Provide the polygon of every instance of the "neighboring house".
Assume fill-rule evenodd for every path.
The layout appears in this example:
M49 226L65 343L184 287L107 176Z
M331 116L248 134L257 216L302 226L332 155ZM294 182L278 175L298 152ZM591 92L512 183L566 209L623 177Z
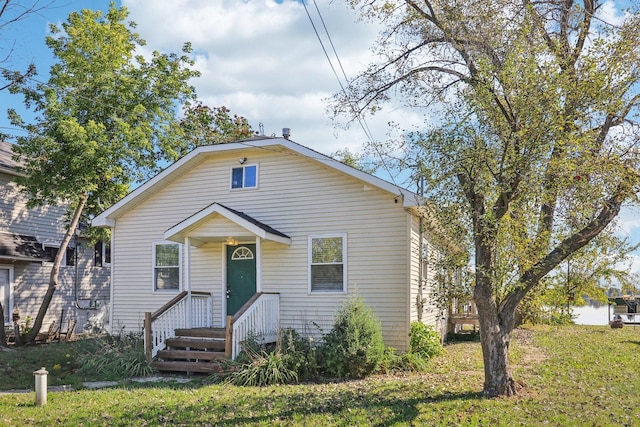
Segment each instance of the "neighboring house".
M428 232L420 236L420 198L415 194L283 138L262 137L232 143L199 147L135 190L93 220L93 226L111 228L113 255L112 271L111 324L113 330L141 331L147 315L147 322L162 317L157 326L147 326L149 334L153 329L153 354L162 349L176 328L203 326L218 328L233 327L228 333L236 336L240 317L253 317L243 333L252 330L264 339L272 338L275 327L294 328L304 334L316 335L330 331L335 312L348 297L358 295L372 308L381 322L385 342L399 350L408 350L410 322L418 319L418 302L424 300L422 320L443 332L447 321L430 298L432 280L426 289L419 290L422 277L421 252L431 250L429 258L434 259L435 247L429 244ZM239 338L234 338L232 353L237 354ZM431 268L428 273L431 280L436 269Z
M26 196L20 193L19 185L14 180L20 175L12 158L12 144L0 141L0 302L3 306L6 325L12 325L12 315L15 309L21 316L20 324L25 324L28 318L35 319L48 286L52 263L65 232L65 208L61 206L47 206L28 209ZM42 332L46 332L54 320L56 329L62 327L62 331L75 321L75 332L87 329L105 329L108 319L109 285L110 267L103 261L108 260L110 254L104 255L102 243L95 247L79 238L72 240L60 270L60 281L43 323Z

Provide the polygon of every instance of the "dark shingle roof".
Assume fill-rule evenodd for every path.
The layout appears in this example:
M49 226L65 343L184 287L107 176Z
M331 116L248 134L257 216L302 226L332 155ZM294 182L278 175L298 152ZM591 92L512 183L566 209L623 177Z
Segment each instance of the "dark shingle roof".
M34 259L40 259L44 258L44 252L41 243L33 236L23 235L6 232L0 232L0 259L21 259L25 260Z

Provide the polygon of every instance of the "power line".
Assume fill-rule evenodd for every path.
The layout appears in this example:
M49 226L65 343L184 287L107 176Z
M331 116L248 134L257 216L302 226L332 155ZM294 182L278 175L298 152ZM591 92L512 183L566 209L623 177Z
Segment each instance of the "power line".
M322 48L326 58L335 76L348 104L351 109L354 116L358 122L369 142L373 147L380 159L384 168L395 186L400 187L396 182L394 176L391 172L386 162L372 136L370 129L367 124L365 118L361 116L348 95L346 89L336 71L323 42L318 32L315 24L310 14L305 1L302 1L303 6L318 40ZM347 76L332 39L318 6L316 0L313 0L318 15L337 61L339 65L347 85L349 84L349 80Z

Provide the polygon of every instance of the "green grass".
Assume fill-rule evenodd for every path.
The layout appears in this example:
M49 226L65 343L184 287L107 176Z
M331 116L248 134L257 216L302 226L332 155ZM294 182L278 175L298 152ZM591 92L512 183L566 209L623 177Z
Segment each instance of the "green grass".
M4 349L0 349L0 390L33 388L34 378L33 372L43 367L49 372L48 379L49 385L69 385L78 386L84 379L76 373L80 367L80 355L94 352L97 347L96 341L92 339L84 339L79 341L44 344L32 346Z
M375 376L364 380L288 386L240 387L225 385L126 384L112 389L49 393L47 406L36 408L34 393L0 395L0 425L242 425L366 426L370 425L487 426L547 425L556 426L640 426L640 328L626 327L617 331L603 327L570 326L534 328L519 331L512 345L512 358L515 377L522 387L520 396L485 400L481 394L483 379L482 357L479 342L462 342L446 346L444 353L433 360L428 373L393 376ZM37 363L31 372L42 365Z

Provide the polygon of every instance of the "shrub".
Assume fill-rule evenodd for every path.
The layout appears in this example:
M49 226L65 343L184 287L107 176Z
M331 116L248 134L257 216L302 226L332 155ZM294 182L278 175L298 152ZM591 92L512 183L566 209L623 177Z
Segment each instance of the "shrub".
M316 354L316 349L308 339L302 336L295 329L283 329L280 333L281 350L286 357L286 363L289 368L297 373L298 380L306 380L316 375L318 370Z
M332 330L323 338L323 342L318 352L319 364L323 372L330 376L339 377L362 378L377 370L385 358L385 348L382 336L381 325L369 307L365 305L360 298L355 297L346 301L336 314Z
M144 342L140 334L129 333L115 336L107 336L96 339L99 346L95 353L86 354L80 355L81 368L79 373L95 372L109 379L122 379L139 376L146 376L153 373L153 369L147 362L144 349Z
M410 329L410 349L409 353L417 355L427 360L442 353L443 349L441 342L440 334L436 332L433 326L428 326L420 322L412 322Z

